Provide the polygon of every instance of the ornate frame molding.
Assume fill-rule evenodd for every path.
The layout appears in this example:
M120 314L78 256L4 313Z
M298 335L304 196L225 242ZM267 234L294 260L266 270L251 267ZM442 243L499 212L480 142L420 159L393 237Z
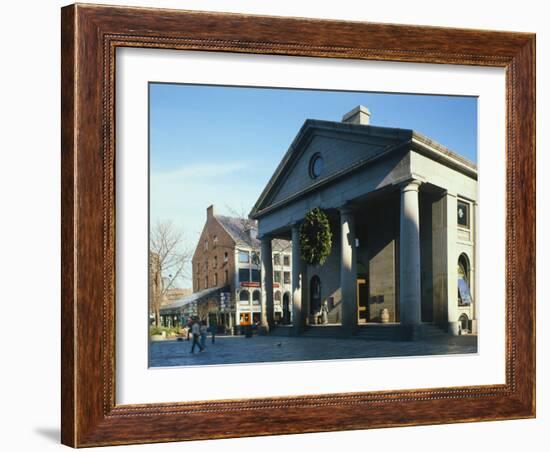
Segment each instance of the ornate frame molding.
M75 447L201 439L460 422L534 417L535 413L535 36L531 34L425 27L151 9L83 5L77 4L62 8L62 410L62 443ZM506 384L500 385L233 400L120 406L115 404L115 169L115 55L117 47L135 47L305 56L506 67L507 148L506 193L507 198L506 239ZM242 431L249 422L254 422L254 431ZM459 407L448 404L449 399L462 401ZM333 422L318 422L329 417Z

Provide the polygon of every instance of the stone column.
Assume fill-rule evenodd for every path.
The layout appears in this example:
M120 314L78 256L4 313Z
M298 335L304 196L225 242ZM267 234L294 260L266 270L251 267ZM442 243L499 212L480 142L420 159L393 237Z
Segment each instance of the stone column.
M400 226L400 323L407 327L411 336L414 336L416 327L421 324L421 282L419 222L419 188L421 181L411 180L401 185Z
M356 264L355 229L354 212L349 208L345 207L340 210L341 242L340 281L341 286L342 306L342 325L351 335L357 327L357 283Z
M292 226L292 279L292 318L292 335L298 335L302 331L305 323L305 314L302 308L302 293L304 273L304 264L301 258L300 247L300 243L299 224L295 223Z
M262 330L267 334L273 325L273 278L272 255L272 248L271 237L267 236L261 237L261 283L262 287L261 294L261 324Z

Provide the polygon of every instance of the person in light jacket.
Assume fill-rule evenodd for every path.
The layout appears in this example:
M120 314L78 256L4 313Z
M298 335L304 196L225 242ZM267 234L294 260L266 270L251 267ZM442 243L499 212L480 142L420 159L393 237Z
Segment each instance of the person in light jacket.
M191 333L193 337L193 342L190 353L194 353L195 347L195 346L199 346L200 352L204 351L204 348L199 341L200 337L200 326L198 320L195 319L192 324L191 329Z
M322 305L321 308L321 318L322 324L328 324L328 304L326 300L325 300Z
M200 330L200 344L202 349L204 349L206 346L206 341L208 330L207 326L205 321L202 321L200 327L199 332Z

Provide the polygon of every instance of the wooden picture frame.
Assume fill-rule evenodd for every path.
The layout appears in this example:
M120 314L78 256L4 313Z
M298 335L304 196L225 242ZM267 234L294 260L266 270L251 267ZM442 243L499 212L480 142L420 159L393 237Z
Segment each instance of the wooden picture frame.
M535 34L519 33L198 12L76 4L62 8L62 382L62 443L75 447L188 440L477 421L535 417ZM506 73L506 383L501 385L460 387L198 402L175 401L171 403L123 406L115 404L115 114L114 95L117 46L301 56L503 67Z

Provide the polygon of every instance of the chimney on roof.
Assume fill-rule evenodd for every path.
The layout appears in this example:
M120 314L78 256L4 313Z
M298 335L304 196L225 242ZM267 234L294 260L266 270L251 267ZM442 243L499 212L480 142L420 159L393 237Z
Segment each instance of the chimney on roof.
M214 205L211 205L206 209L207 213L207 220L208 220L214 217Z
M369 109L361 105L359 105L347 113L342 117L342 122L352 124L369 125L371 113L370 113Z

